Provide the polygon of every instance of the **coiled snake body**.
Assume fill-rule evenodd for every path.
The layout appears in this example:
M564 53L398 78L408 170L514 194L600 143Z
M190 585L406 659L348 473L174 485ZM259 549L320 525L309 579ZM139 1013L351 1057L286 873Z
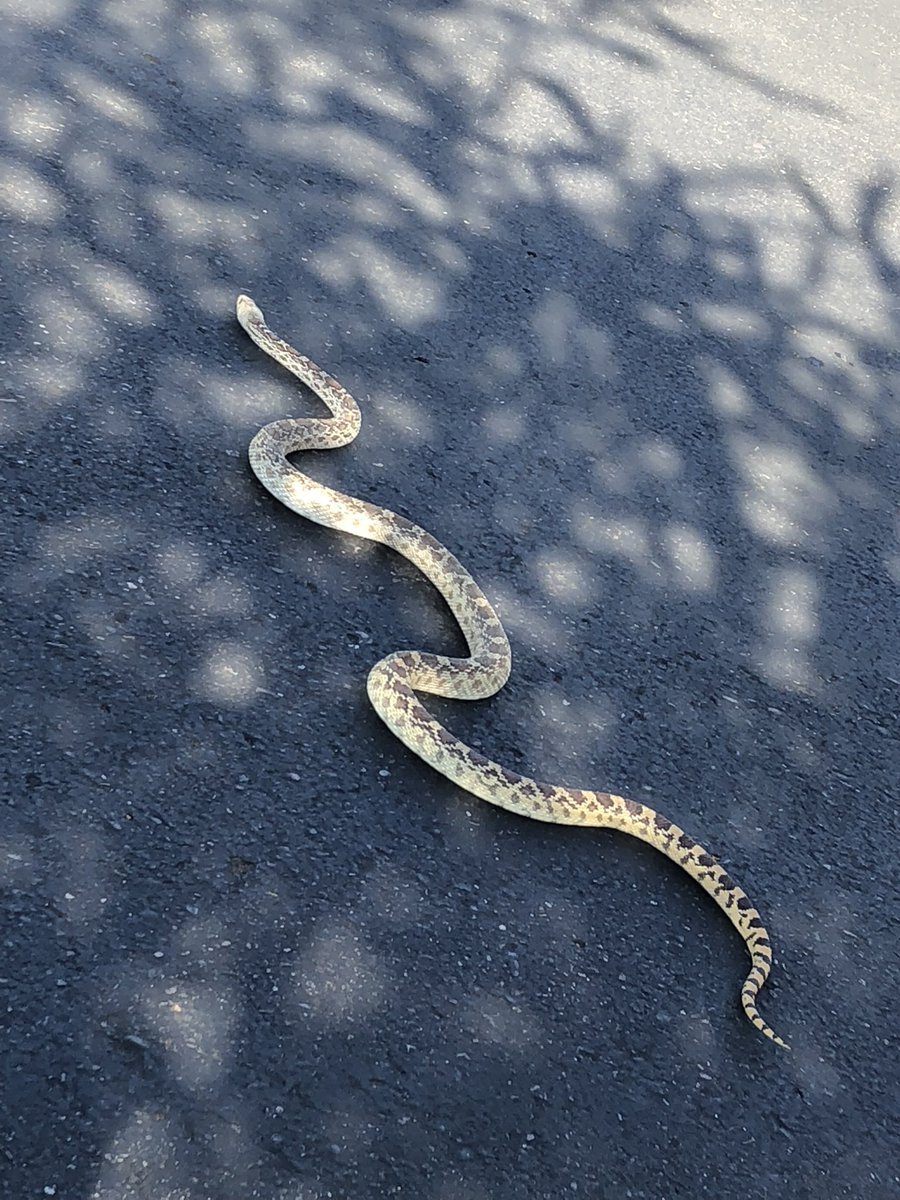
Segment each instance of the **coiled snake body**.
M330 419L286 419L266 425L254 436L249 449L250 465L262 484L291 510L322 525L382 543L409 559L435 586L447 602L467 641L470 657L460 659L411 651L395 652L374 665L368 677L368 695L379 717L407 747L455 783L482 799L521 815L546 822L617 829L647 842L678 864L712 896L743 937L753 964L741 990L741 1006L753 1026L780 1046L787 1047L757 1012L756 1000L773 964L769 938L757 911L719 863L679 827L649 807L613 794L543 784L514 773L472 750L435 720L418 701L416 691L458 699L485 699L505 685L511 670L511 647L496 612L466 569L438 540L400 515L324 487L295 468L285 456L303 450L337 448L353 441L361 427L361 414L352 396L334 379L267 328L259 308L248 296L240 295L236 307L237 320L255 343L317 394L333 415Z

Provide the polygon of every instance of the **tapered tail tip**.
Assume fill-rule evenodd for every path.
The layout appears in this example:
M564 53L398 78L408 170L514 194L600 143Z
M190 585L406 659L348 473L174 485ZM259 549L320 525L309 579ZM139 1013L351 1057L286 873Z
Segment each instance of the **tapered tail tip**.
M767 1038L783 1049L790 1050L790 1046L782 1039L774 1031L761 1017L755 1003L755 995L744 993L741 998L742 1006L746 1016L753 1026Z

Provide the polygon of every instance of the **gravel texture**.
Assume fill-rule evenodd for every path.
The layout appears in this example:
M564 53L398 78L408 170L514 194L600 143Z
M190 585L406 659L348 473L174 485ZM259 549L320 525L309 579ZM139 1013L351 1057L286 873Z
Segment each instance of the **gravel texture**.
M0 33L0 293L4 755L0 759L1 1194L19 1200L382 1200L625 1200L880 1200L898 1195L898 834L900 221L893 165L900 140L900 18L893 3L456 0L223 0L207 5L8 0ZM741 1018L736 997L748 962L736 933L686 875L635 840L520 821L458 792L392 740L365 701L367 667L395 647L459 648L451 618L414 570L381 549L312 526L277 506L248 473L245 446L263 421L319 411L238 329L232 303L247 290L277 330L339 377L362 404L365 428L353 448L309 458L316 476L411 516L458 552L500 608L514 646L513 680L492 702L434 706L452 728L507 765L551 781L616 790L660 809L717 852L765 915L777 961L760 1007L795 1050L779 1053Z

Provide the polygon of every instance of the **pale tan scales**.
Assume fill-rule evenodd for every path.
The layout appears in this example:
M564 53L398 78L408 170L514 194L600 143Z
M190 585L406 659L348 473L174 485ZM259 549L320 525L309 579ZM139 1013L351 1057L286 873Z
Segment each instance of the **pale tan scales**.
M509 643L498 616L474 580L457 559L431 535L401 516L320 485L289 463L286 456L301 450L336 448L355 440L362 422L356 402L339 383L269 330L257 305L243 294L237 301L237 319L257 345L312 389L329 409L333 417L276 421L262 428L248 450L252 469L266 488L293 511L320 524L388 545L417 566L445 598L465 637L471 654L463 660L411 651L393 653L373 666L368 677L368 695L379 716L401 741L428 764L474 795L517 814L552 823L614 828L645 841L677 863L711 895L742 935L753 963L740 995L744 1012L755 1027L780 1046L787 1046L759 1015L755 1000L770 971L772 955L768 936L757 911L716 860L672 822L644 805L607 793L552 786L519 776L475 752L438 723L417 700L416 691L460 699L481 699L493 695L507 682L512 664Z

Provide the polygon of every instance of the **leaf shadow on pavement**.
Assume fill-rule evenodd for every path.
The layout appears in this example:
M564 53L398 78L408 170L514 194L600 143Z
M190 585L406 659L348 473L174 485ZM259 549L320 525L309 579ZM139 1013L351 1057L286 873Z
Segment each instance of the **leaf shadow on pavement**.
M2 891L8 1044L2 1067L7 1192L83 1198L415 1195L443 1200L575 1194L695 1196L698 1176L718 1195L740 1173L746 1196L773 1196L796 1163L808 1196L839 1195L886 1170L886 1054L898 975L893 872L899 546L891 503L896 491L897 266L886 233L896 186L886 175L859 176L856 219L848 222L795 163L689 170L639 151L625 116L601 122L574 85L592 69L612 87L699 52L656 4L572 6L541 19L491 6L294 7L274 3L186 13L72 6L62 30L39 11L10 32L11 117L2 149L5 398L0 413L8 497L0 542L7 621ZM312 456L316 477L407 513L458 552L500 607L515 649L511 684L487 704L433 706L452 728L506 765L557 782L613 789L661 809L718 853L765 913L778 958L762 1007L796 1049L782 1058L740 1019L736 995L747 965L739 939L684 873L632 839L521 822L462 795L395 744L366 704L364 674L378 656L400 646L460 647L450 616L410 566L281 511L248 475L245 445L263 421L318 409L244 338L231 315L237 292L250 291L280 333L343 380L365 409L361 440L340 455ZM734 68L723 44L712 67L724 81L815 120L837 117L831 105ZM858 321L830 298L855 289Z

